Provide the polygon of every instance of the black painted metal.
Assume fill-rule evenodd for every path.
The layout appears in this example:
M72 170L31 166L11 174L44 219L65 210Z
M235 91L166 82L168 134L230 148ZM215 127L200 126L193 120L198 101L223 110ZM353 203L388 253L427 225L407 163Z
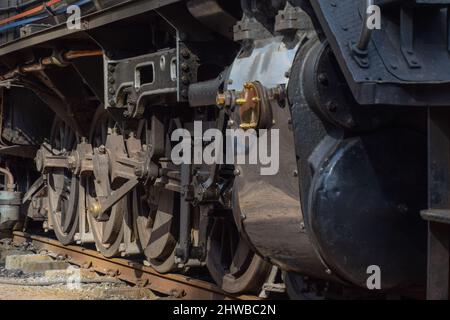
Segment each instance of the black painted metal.
M450 264L449 252L450 234L450 192L450 173L449 169L450 165L450 112L448 108L429 108L429 140L428 144L429 170L429 210L422 213L423 218L428 220L428 275L427 298L431 300L446 300L449 298Z
M444 105L449 99L448 91L450 82L450 77L447 71L450 67L450 59L447 48L447 12L433 5L423 6L419 9L393 6L382 6L381 11L382 30L374 30L372 37L367 49L366 64L360 64L361 57L352 51L353 45L358 39L366 9L364 5L365 1L344 0L338 1L320 0L311 2L318 18L349 84L355 98L360 104L367 105L379 104L394 105Z
M425 136L408 130L395 129L393 130L380 130L374 133L345 139L337 143L331 151L324 154L314 176L310 192L310 201L307 213L310 232L319 251L332 270L347 280L362 287L366 286L368 267L374 265L381 268L381 286L383 290L395 288L423 285L425 281L426 243L426 225L420 217L420 211L426 204L426 158L424 152L426 145Z
M424 287L425 278L426 254L425 242L426 226L420 218L420 210L426 207L426 134L419 131L420 126L414 130L398 129L387 129L385 125L374 126L368 121L372 113L367 114L359 129L355 131L335 119L331 111L321 109L327 104L319 101L328 99L349 114L351 108L343 100L334 98L346 90L345 85L335 88L335 78L322 55L326 51L317 49L320 44L313 41L302 48L293 66L289 89L300 185L300 197L304 215L306 230L313 245L331 274L338 278L366 288L367 268L372 265L380 266L382 271L382 289L415 285ZM322 73L328 73L331 91L319 89L321 80L325 83ZM398 120L390 121L389 127L395 127ZM403 114L399 119L407 120ZM392 119L399 117L394 113Z
M177 76L171 77L171 72L177 73L177 53L176 49L168 49L145 55L121 60L107 60L106 68L107 76L106 83L107 107L125 108L130 105L130 111L136 110L136 113L142 114L147 104L152 100L158 99L158 101L165 97L173 96L172 101L176 101L176 97L178 90ZM175 70L171 69L174 62L175 64Z
M321 119L342 129L357 132L368 131L376 129L392 122L394 115L393 109L385 106L376 106L369 108L362 108L355 100L339 68L329 44L326 41L317 43L310 54L306 57L307 60L304 75L305 93L306 99L311 107L318 115Z

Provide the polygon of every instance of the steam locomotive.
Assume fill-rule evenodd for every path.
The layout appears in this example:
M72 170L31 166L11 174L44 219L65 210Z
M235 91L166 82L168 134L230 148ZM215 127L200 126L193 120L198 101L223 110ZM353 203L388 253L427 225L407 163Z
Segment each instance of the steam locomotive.
M53 235L64 245L94 246L106 257L143 257L159 273L179 273L206 267L219 288L230 293L256 292L282 280L291 298L310 299L331 296L363 296L371 292L432 299L449 299L450 153L450 13L448 0L49 0L2 0L0 10L0 173L5 177L0 194L0 231L5 236L15 229L36 232L37 227ZM220 161L207 161L197 155L209 152L212 158Z

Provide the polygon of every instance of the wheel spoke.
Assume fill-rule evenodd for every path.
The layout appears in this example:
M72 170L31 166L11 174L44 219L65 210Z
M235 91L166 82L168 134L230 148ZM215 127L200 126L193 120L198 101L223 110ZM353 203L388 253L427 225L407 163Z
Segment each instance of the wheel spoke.
M64 133L63 138L63 142L62 149L66 149L64 150L67 151L69 147L69 142L70 136L69 129L70 129L68 125L64 124L63 129Z
M99 220L91 214L88 214L88 220L91 231L92 231L97 248L105 257L111 258L120 254L120 247L124 240L125 211L128 199L126 198L120 201L114 206L102 215L101 220ZM106 144L108 130L111 119L104 108L100 106L94 118L90 132L90 142L94 148L101 146ZM86 179L86 192L87 203L91 204L97 201L96 183L94 181L95 177L90 177Z
M60 242L66 245L74 242L74 238L75 234L78 230L78 213L79 189L78 180L69 170L61 169L53 169L48 174L48 199L50 210L52 216L53 228L56 236ZM53 149L59 154L64 156L73 150L71 140L73 141L75 133L71 130L69 126L65 125L63 121L56 119L52 129L50 143Z
M235 275L240 273L245 267L248 261L249 254L251 254L251 253L248 246L245 242L241 240L238 245L236 249L233 253L232 260L230 268L230 272Z
M227 250L225 250L226 241L225 238L226 234L225 233L225 225L223 220L221 219L222 220L220 226L220 251L221 261L225 269L225 271L228 267L227 265L226 267L227 256L226 258Z
M77 219L78 207L78 200L79 200L77 195L79 194L79 181L77 177L73 176L71 180L71 184L70 189L68 207L67 205L67 210L65 210L63 225L63 230L64 232L68 232L73 224L75 219Z
M107 135L107 124L103 121L101 124L101 134L99 138L100 145L102 145L106 143Z
M254 292L260 290L272 267L254 253L244 238L240 236L234 220L232 212L227 212L225 216L218 218L212 218L208 236L207 266L211 275L216 282L224 291L232 293Z

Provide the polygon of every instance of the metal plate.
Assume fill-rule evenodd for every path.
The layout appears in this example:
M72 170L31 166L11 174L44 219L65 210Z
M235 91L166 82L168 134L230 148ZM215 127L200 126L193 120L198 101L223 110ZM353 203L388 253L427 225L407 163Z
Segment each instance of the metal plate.
M363 22L362 17L362 5L364 1L344 0L319 0L311 2L316 14L348 82L357 101L361 104L416 105L424 106L429 105L444 105L449 98L447 93L450 76L447 71L450 67L450 57L448 53L446 23L443 12L428 13L422 16L416 16L415 23L420 24L420 28L415 27L414 38L414 53L420 63L421 68L410 68L400 47L400 33L397 18L392 17L388 8L382 8L382 30L374 30L372 39L369 43L368 49L369 67L365 68L360 67L354 58L350 48L350 43L358 41ZM424 84L418 91L413 87L419 83Z
M273 88L279 85L286 85L289 79L288 75L298 49L298 45L293 48L288 48L282 40L282 36L268 40L256 41L256 45L249 56L241 56L236 59L232 66L230 76L230 83L227 90L236 90L240 91L244 86L245 82L258 80L261 84L267 88Z
M332 270L353 283L362 287L366 287L368 267L374 265L380 267L382 273L381 284L383 290L414 285L423 285L425 280L426 250L426 225L420 216L420 210L427 204L426 193L426 136L404 129L388 129L364 136L346 139L341 142L338 147L324 158L314 177L310 193L311 194L307 221L316 245L324 259Z

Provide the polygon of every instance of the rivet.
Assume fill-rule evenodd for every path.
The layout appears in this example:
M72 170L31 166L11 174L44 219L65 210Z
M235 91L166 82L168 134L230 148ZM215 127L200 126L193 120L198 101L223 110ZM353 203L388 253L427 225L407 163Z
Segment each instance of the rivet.
M318 76L318 80L320 84L324 85L328 85L328 77L326 73L320 73Z
M181 56L182 54L183 58L188 59L190 56L190 54L188 50L186 49L184 49L181 51Z

